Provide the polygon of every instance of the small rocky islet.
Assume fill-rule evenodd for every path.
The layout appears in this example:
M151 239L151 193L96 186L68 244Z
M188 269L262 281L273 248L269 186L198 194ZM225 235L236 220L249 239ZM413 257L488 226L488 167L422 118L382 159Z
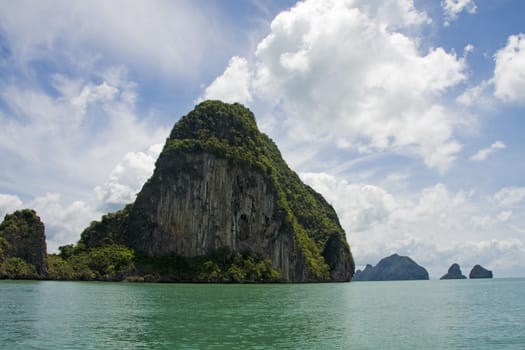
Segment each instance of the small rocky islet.
M492 271L486 269L478 264L473 267L469 274L469 278L472 279L493 278ZM459 264L455 263L452 264L447 273L440 278L441 280L452 279L466 279L467 277L462 274Z
M455 263L451 265L447 273L440 278L441 280L450 279L466 279L466 276L463 275L460 266L456 263Z
M472 279L482 279L489 278L487 279L493 278L493 272L484 268L480 265L475 265L469 274L469 278Z

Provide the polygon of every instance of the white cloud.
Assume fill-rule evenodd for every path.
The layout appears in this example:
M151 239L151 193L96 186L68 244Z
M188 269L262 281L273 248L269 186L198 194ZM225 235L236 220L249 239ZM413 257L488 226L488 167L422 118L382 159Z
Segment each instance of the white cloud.
M457 19L458 16L461 12L466 11L471 14L476 13L477 8L473 0L442 0L441 5L443 9L445 17L445 26L450 25L450 22Z
M117 69L110 69L100 75L101 83L80 79L73 79L63 75L53 75L53 85L58 93L54 95L38 88L27 88L21 85L12 84L0 87L0 99L8 106L8 110L0 118L3 126L0 130L0 147L3 165L20 175L3 186L19 192L26 191L28 186L35 188L31 193L79 191L79 183L86 191L103 182L114 165L128 152L146 150L150 145L161 143L168 133L168 128L154 125L155 121L138 115L135 105L135 84L127 79L125 70ZM38 178L34 178L33 174L42 174Z
M70 100L71 104L76 107L79 107L84 114L85 114L88 103L93 103L99 101L112 101L119 91L116 87L111 86L105 81L99 85L95 85L91 84L85 85L79 95L75 97Z
M351 232L359 232L369 230L378 224L387 220L397 205L392 195L381 188L376 186L365 184L351 184L344 180L339 180L334 176L324 173L300 173L301 179L323 194L328 201L338 208L342 208L339 217L344 226Z
M146 152L129 152L124 157L116 166L112 171L108 180L102 185L96 186L94 192L102 208L110 208L134 202L135 196L140 190L142 186L151 175L153 171L156 160L162 149L162 144L152 145Z
M105 213L114 211L135 200L135 194L139 192L142 186L152 173L156 159L162 149L162 145L157 144L149 147L145 152L129 152L120 160L111 172L108 179L102 184L95 187L91 193L83 194L82 199L71 201L58 192L52 192L23 201L17 196L4 194L0 194L0 220L6 214L22 208L32 208L37 212L45 226L48 252L57 252L59 246L76 243L80 238L81 232L94 220L98 220Z
M510 35L506 46L498 51L495 56L494 84L495 88L494 95L498 98L506 102L525 103L525 34Z
M500 221L505 222L509 220L512 215L512 211L511 210L507 210L505 211L501 211L501 212L497 214L496 218Z
M83 201L74 201L67 204L59 193L49 193L35 198L27 202L27 206L35 210L41 219L45 226L46 239L48 252L57 252L59 246L67 244L74 244L80 239L80 234L88 225L90 221L100 217L100 213L95 210L92 206Z
M72 2L65 0L55 0L39 2L21 0L16 2L0 1L0 20L4 34L9 38L10 50L16 62L22 65L40 60L59 60L77 68L89 70L94 63L106 60L120 62L149 74L154 73L181 77L198 72L204 60L208 59L208 52L226 47L229 43L223 40L222 31L226 26L217 26L218 16L211 6L199 6L195 2L178 0L174 1L158 0L153 3L146 1L130 1L118 0L109 2L101 0L94 0L86 2Z
M486 109L491 109L495 106L497 102L514 103L521 104L525 103L525 34L509 35L506 46L497 51L494 56L495 66L493 76L489 79L481 81L479 84L465 90L455 101L467 107L474 107Z
M236 102L246 104L252 100L252 96L250 92L250 85L252 74L248 66L247 59L235 56L230 59L229 64L224 73L213 81L206 89L203 97L199 100L214 99L218 99L227 102L232 103Z
M9 214L16 210L22 209L23 205L23 203L19 197L15 195L5 194L0 193L0 222L1 222L6 214Z
M357 7L369 17L374 18L385 27L393 29L419 25L425 23L429 23L432 21L425 12L418 11L414 6L413 1L409 0L377 0L373 1L367 0L354 0L354 6Z
M279 127L280 138L288 139L297 143L326 142L362 152L390 151L409 156L422 157L427 166L444 172L454 160L461 147L454 137L454 131L462 117L439 103L439 96L465 79L465 61L452 53L448 53L441 48L433 48L426 52L420 52L417 38L396 30L428 22L428 16L414 8L412 1L369 2L365 1L328 1L310 0L299 3L288 11L281 12L272 22L270 34L259 43L251 73L245 73L240 81L226 82L231 74L232 64L212 85L215 95L221 95L216 82L221 82L227 97L231 88L241 86L245 96L251 96L258 115L264 116L263 125ZM243 78L253 76L249 84Z
M499 191L493 196L497 204L502 207L510 207L522 203L525 199L525 187L505 187Z
M93 206L83 201L74 201L67 204L59 193L48 193L42 196L39 196L23 202L19 197L11 195L0 194L0 223L3 219L5 214L10 214L17 210L28 208L34 209L44 224L48 252L56 252L59 246L67 244L73 244L77 242L83 229L87 227L90 221L100 217L101 213L93 209Z
M49 251L56 251L58 246L77 242L82 231L91 221L99 218L102 213L115 210L130 202L151 173L162 142L168 133L168 129L136 109L136 97L137 85L128 79L126 70L121 67L111 67L101 72L95 72L92 79L75 78L62 74L51 74L51 92L35 87L27 87L16 82L0 84L0 98L7 107L0 116L0 120L3 126L0 130L0 149L7 176L3 176L1 186L15 193L29 193L31 199L22 201L16 196L0 196L0 210L12 211L21 207L35 208L45 225Z
M474 46L471 44L467 44L464 48L464 56L467 56L468 54L473 52L474 50Z
M493 215L475 216L472 217L472 224L474 228L481 230L490 230L494 228L497 224L506 222L510 219L512 215L512 211L506 210L507 211L502 211L498 213L494 213Z
M493 85L493 80L485 80L477 85L469 88L464 91L461 95L457 97L456 101L461 104L467 107L480 107L486 109L490 109L493 105L493 99L491 90L489 93L489 88L492 89Z
M478 152L470 157L471 160L476 161L481 161L485 160L491 155L498 150L503 149L507 147L504 143L500 141L495 141L490 147L479 150Z

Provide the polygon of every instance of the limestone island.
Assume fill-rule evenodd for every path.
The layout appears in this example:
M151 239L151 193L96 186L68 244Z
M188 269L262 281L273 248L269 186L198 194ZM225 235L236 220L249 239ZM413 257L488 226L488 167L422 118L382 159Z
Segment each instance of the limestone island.
M459 265L457 263L453 263L448 270L448 272L440 278L441 280L452 279L466 279L466 276L463 275Z
M471 271L468 278L472 279L493 278L493 272L484 268L480 265L475 265Z
M391 255L391 256L384 258L374 267L368 264L363 271L357 270L351 281L383 281L406 280L429 280L429 275L426 269L419 265L410 258L406 256L400 256L396 254Z
M36 278L59 280L157 281L164 282L348 282L354 274L354 259L335 211L319 193L303 183L284 161L275 143L258 129L252 112L240 104L228 104L217 101L204 101L175 124L156 163L153 175L143 186L135 201L121 210L103 216L100 221L94 221L81 234L78 243L60 247L58 254L46 254L43 225L34 211L26 210L8 215L0 226L0 278Z

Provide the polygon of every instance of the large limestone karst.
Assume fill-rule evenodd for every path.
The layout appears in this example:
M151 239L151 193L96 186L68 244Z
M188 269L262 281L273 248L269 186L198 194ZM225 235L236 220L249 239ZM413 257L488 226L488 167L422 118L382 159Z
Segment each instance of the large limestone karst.
M354 273L354 263L350 250L334 209L314 190L301 182L297 174L288 167L273 141L258 130L253 113L240 104L228 104L217 101L205 101L176 123L157 161L153 175L142 188L134 204L114 217L105 216L105 221L92 224L82 235L82 242L87 246L100 246L105 242L128 245L145 258L173 256L188 258L207 256L219 252L255 257L257 261L266 261L279 272L281 281L296 282L331 281L348 281Z
M0 277L7 278L44 278L47 272L46 261L46 251L45 230L44 225L34 210L28 209L24 209L5 215L4 221L0 225Z

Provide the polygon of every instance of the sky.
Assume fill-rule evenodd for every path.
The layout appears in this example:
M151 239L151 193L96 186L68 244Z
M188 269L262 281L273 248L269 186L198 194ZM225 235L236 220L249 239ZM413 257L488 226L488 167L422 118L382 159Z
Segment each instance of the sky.
M16 1L0 0L0 216L25 207L34 208L45 224L48 250L52 252L62 245L76 243L83 229L92 221L131 202L153 171L155 161L172 126L198 103L208 98L243 103L254 112L259 128L274 140L291 168L335 207L359 268L394 253L409 256L428 270L432 278L440 278L452 263L459 263L466 275L476 263L494 271L495 278L525 276L525 57L525 2L516 0L307 0L299 2L276 0L185 1L179 0Z

